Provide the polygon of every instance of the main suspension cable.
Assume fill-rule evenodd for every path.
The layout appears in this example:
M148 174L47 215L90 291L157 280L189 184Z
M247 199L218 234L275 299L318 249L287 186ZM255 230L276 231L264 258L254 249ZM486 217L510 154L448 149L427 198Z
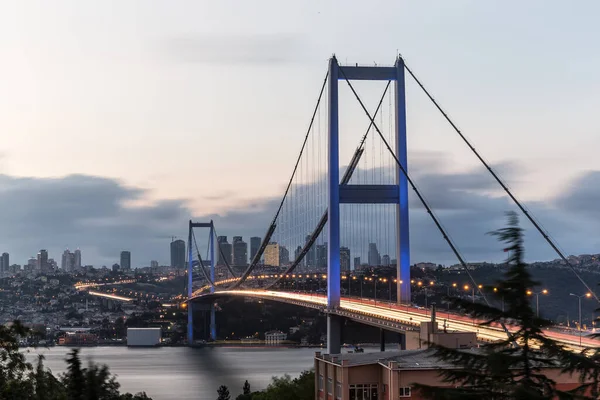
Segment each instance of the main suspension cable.
M225 255L221 246L221 244L217 239L217 244L219 252L219 253L225 264L228 270L234 278L238 278L237 277L232 268L227 260L227 258ZM216 229L213 224L213 226L214 236L218 237L218 235ZM213 240L215 240L215 239L213 236Z
M304 151L319 108L329 75L329 70L325 76L306 134L299 154L297 159L291 176L282 199L275 215L265 235L258 251L252 261L251 264L242 275L239 280L234 283L230 288L233 289L238 287L247 279L258 263L264 252L269 241L275 230L277 219L282 209L288 193L292 185L293 181Z
M320 219L315 229L294 261L286 270L283 274L280 274L278 278L267 286L266 289L269 289L278 283L287 275L293 272L295 269L302 261L313 245L325 226L325 225L328 220L328 210L326 209ZM374 122L370 122L344 174L340 182L340 185L347 185L351 179L353 174L357 167L364 150L363 147ZM388 81L374 114L375 116L378 114L389 88L391 81Z
M504 182L479 153L454 123L429 92L406 64L404 62L404 66L407 71L455 131L474 154L489 172L496 181L504 190L515 204L533 225L551 247L570 268L577 278L599 303L600 299L586 282L582 278L571 263L565 256L545 230L540 225L530 211L526 209L524 205L516 198Z
M374 120L362 101L362 100L345 74L342 67L338 65L339 70L365 113L372 123L374 128L383 142L389 153L391 154L399 168L416 194L429 215L446 242L450 247L471 280L475 288L477 288L479 293L483 298L486 304L490 307L490 304L487 298L477 284L466 263L448 234L439 221L437 217L409 175L406 169L402 164L392 149ZM510 339L512 336L503 322L501 322L502 327Z
M206 271L204 267L204 264L198 247L193 229L192 230L192 236L193 240L196 250L199 261L199 266L203 273L206 280L214 287L215 287L215 283L211 280Z

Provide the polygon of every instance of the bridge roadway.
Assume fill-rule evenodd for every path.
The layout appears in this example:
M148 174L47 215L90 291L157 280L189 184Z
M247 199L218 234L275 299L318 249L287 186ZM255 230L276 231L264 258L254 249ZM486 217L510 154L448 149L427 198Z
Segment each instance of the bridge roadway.
M320 310L349 318L365 324L383 328L387 330L399 332L418 329L421 322L430 321L430 316L428 310L381 301L376 302L372 299L348 298L342 298L340 308L333 310L327 310L327 300L325 295L304 293L261 290L222 290L212 294L208 293L193 297L192 300L200 300L204 298L219 296L228 296L249 297L272 300ZM438 326L442 327L445 321L447 330L452 331L475 332L479 340L488 342L506 338L506 334L500 326L482 326L475 320L467 316L444 312L442 309L437 311ZM561 343L571 350L576 351L581 350L579 343L579 336L553 330L545 330L547 336ZM598 340L582 337L582 347L595 347L599 344ZM516 329L508 326L509 330Z

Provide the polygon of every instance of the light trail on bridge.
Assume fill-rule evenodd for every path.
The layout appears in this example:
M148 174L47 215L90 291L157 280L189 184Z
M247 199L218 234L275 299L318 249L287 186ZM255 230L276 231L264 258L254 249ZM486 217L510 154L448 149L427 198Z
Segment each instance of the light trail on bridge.
M111 282L97 282L99 283L91 282L79 282L74 285L75 289L80 290L92 287L106 286L115 285L126 284L135 283L138 281L135 279L129 279L127 280L123 280Z
M427 310L420 309L410 306L371 300L370 299L341 298L340 310L385 320L396 321L403 325L417 327L422 323L432 320ZM250 297L285 302L290 302L308 307L317 308L327 311L327 299L325 295L284 292L265 290L223 290L210 295L206 294L192 298L192 300L208 296L227 296ZM478 321L466 316L443 312L437 312L438 321L445 321L446 329L450 331L475 332L479 340L487 342L506 339L506 332L499 326L481 326ZM599 341L589 338L582 338L582 347L579 346L579 336L571 335L546 329L544 332L548 337L557 341L572 351L579 351L586 347L596 347ZM512 331L518 329L507 325L508 329Z
M129 302L133 301L134 299L122 296L115 295L106 293L91 291L91 290L87 292L91 295L120 301Z

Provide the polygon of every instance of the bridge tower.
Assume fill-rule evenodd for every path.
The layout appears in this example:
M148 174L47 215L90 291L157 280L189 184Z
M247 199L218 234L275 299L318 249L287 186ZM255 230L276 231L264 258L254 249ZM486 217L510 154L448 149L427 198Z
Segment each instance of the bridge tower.
M211 266L210 264L210 293L215 293L215 288L214 284L215 280L215 262L214 244L215 236L214 225L212 220L208 223L196 223L189 220L188 247L188 299L191 299L193 294L193 267L194 263L193 258L193 250L195 246L195 241L193 233L193 228L209 228L209 249ZM193 304L190 300L188 303L188 324L187 335L188 345L192 344L194 339L193 328ZM216 340L216 320L214 303L210 305L210 340ZM202 264L200 263L199 267L203 268Z
M395 185L340 185L339 145L338 80L394 81L395 95L395 154L407 172L406 120L404 62L402 58L398 57L393 67L363 66L340 66L334 55L329 62L329 84L328 155L328 253L327 308L332 310L340 306L340 204L395 204L397 275L397 302L410 302L410 264L408 186L407 178L397 166ZM327 353L338 355L341 351L341 318L334 314L328 314Z

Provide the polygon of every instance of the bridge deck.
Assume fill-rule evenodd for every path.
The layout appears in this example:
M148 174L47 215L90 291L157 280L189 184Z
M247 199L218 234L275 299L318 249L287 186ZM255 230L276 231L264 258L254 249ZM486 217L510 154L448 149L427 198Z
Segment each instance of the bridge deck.
M430 321L429 311L405 305L401 305L369 299L347 298L342 298L340 308L333 310L326 310L327 298L323 295L262 290L225 290L210 294L200 295L191 299L192 301L213 296L229 296L252 297L277 301L294 304L340 315L371 325L377 326L394 331L402 331L418 328L421 322ZM467 316L437 311L439 324L446 323L446 329L452 331L475 332L479 340L486 341L494 341L506 338L506 334L500 326L482 326L475 320ZM568 333L551 330L545 330L547 336L558 341L573 350L581 350L579 343L579 337ZM582 346L598 346L598 340L583 337Z

